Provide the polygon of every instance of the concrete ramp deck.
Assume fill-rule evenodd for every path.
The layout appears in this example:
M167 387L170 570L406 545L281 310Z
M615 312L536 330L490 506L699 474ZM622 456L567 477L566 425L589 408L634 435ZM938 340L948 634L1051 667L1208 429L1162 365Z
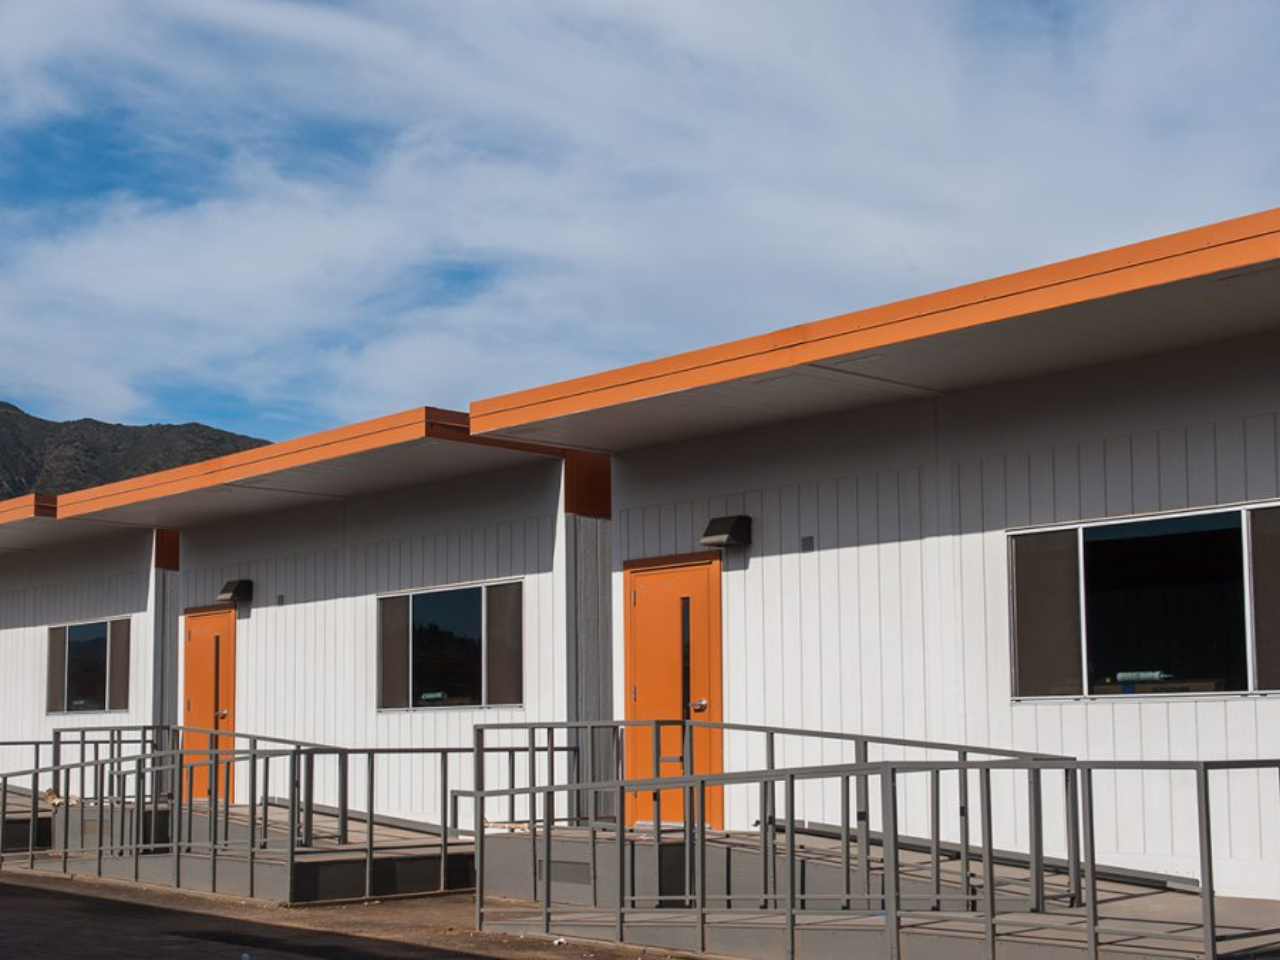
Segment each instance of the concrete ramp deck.
M474 852L470 842L444 841L438 830L424 825L375 822L371 832L362 816L349 817L344 838L337 815L314 810L303 837L290 850L287 807L273 807L264 827L261 807L253 819L247 806L222 807L215 818L197 804L186 806L182 824L172 824L167 804L149 804L140 810L130 804L100 805L90 802L60 812L53 822L52 840L31 859L15 855L6 856L4 868L105 877L287 903L302 903L413 895L473 888L474 882Z
M34 849L39 850L48 847L51 841L51 806L39 797L36 801L34 843L32 836L32 799L29 791L19 791L9 787L4 798L4 812L0 827L0 853L14 853Z
M655 948L755 958L797 957L832 958L891 956L883 909L883 862L875 845L862 887L856 860L847 883L838 842L808 835L797 843L796 897L788 897L785 862L775 853L776 874L766 872L756 833L709 835L705 850L707 889L700 920L682 840L655 845L650 834L628 832L624 840L628 906L622 913L622 942ZM544 836L532 844L529 833L491 834L485 839L484 929L516 934L540 933L618 943L616 833L598 829L594 859L586 831L556 830L549 872L542 854ZM901 957L990 958L980 856L972 859L968 899L958 858L945 858L936 872L930 854L904 849L900 853ZM1199 891L1144 877L1128 881L1107 872L1097 882L1098 956L1121 958L1185 958L1205 956ZM1074 905L1070 879L1065 870L1050 870L1045 877L1044 912L1032 912L1028 869L1014 861L994 865L995 945L1000 960L1089 957L1089 910ZM1217 897L1217 957L1280 957L1280 902ZM552 876L549 911L541 879Z

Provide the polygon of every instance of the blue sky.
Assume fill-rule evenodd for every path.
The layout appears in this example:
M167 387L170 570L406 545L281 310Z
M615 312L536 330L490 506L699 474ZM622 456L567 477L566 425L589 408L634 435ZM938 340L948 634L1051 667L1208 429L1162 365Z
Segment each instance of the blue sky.
M499 2L219 0L0 0L0 396L48 418L89 416L130 423L197 420L274 439L422 404L464 407L468 400L850 310L1280 204L1280 4L1268 2L910 2L696 0Z

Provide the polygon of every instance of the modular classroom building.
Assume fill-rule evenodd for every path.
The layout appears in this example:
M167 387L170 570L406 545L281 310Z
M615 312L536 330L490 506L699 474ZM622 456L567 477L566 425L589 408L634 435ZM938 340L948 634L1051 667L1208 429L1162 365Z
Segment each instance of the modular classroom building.
M1280 758L1280 209L691 353L473 403L468 416L428 408L96 489L0 505L0 739L35 739L76 724L178 723L335 744L468 745L476 723L682 717L991 747L1101 760ZM1193 781L1157 770L1097 779L1097 856L1109 864L1190 877L1198 867ZM1280 794L1274 774L1241 769L1213 781L1218 889L1247 896L1280 898ZM435 792L409 760L384 789L388 809L405 818L441 818ZM698 772L757 769L764 761L761 741L705 734ZM1025 786L997 784L994 842L1003 849L1028 848ZM750 828L761 815L753 795L725 791L713 816L725 828ZM838 824L840 794L828 784L800 791L804 821ZM774 762L802 766L850 759L838 743L794 742ZM903 786L903 833L928 833L925 795ZM1049 831L1047 849L1064 850L1067 838Z

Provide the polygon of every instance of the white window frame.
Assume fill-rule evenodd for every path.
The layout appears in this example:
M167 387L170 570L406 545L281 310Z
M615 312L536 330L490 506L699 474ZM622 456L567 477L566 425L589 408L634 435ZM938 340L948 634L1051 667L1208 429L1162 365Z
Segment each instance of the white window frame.
M1007 585L1009 598L1010 680L1016 663L1016 627L1012 600L1014 589L1014 569L1010 560L1014 539L1021 536L1074 529L1077 535L1077 581L1079 589L1082 690L1078 695L1010 696L1014 703L1041 703L1057 701L1073 701L1164 700L1168 699L1215 700L1280 696L1280 689L1258 689L1256 633L1254 604L1252 543L1250 514L1258 510L1280 508L1280 498L1146 513L1135 513L1102 518L1010 527L1006 529ZM1088 692L1088 634L1084 569L1084 536L1086 530L1104 527L1187 517L1238 514L1241 521L1242 570L1247 674L1247 689L1234 691L1093 694Z
M521 584L521 678L521 703L489 704L488 699L488 605L482 593L481 612L481 682L482 700L481 704L393 707L376 707L377 713L441 713L449 711L502 710L524 710L528 631L524 622L525 602L528 589L526 576L514 576L498 579L476 580L383 592L376 594L374 605L376 623L378 602L386 598L410 597L409 636L409 670L412 664L412 598L419 595L449 592L461 590L513 584ZM375 643L376 657L381 657L380 647ZM379 636L380 627L375 626L375 637Z
M112 674L111 627L113 623L131 619L131 617L118 617L94 618L48 624L46 630L60 629L65 630L62 680L64 709L60 711L49 711L46 706L46 716L73 716L103 714L121 714L129 712L130 706L110 708ZM103 624L107 627L107 649L105 671L104 705L103 709L83 710L73 710L69 708L69 671L70 631L72 627L92 625ZM47 648L46 650L46 672L49 668ZM130 641L130 660L132 657L132 635ZM133 696L132 684L130 684L129 699Z

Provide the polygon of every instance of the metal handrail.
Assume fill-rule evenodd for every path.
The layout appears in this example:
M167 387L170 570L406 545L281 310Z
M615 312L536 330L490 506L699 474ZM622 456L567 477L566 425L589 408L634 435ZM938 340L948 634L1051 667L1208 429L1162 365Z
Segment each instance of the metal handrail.
M896 780L904 776L928 776L934 920L941 908L942 825L939 788L943 775L956 777L958 844L947 845L961 872L960 899L968 914L983 921L990 955L994 954L997 927L1046 927L998 915L990 785L993 772L1027 777L1029 912L1049 912L1045 883L1047 871L1067 874L1067 904L1085 909L1086 944L1093 957L1103 935L1137 935L1098 920L1096 896L1098 870L1093 833L1093 776L1103 772L1187 772L1195 775L1201 888L1202 940L1207 956L1217 956L1209 788L1210 774L1223 771L1280 770L1280 760L1080 760L1069 756L857 734L693 720L610 720L487 724L476 727L473 744L478 756L490 747L485 737L495 731L524 732L531 749L543 732L551 745L557 730L578 738L588 775L557 782L552 766L541 784L531 759L527 785L518 785L511 770L506 788L486 788L483 769L478 764L475 789L454 791L454 804L469 799L474 803L477 885L476 924L484 923L484 839L488 825L486 803L505 800L510 812L523 800L527 814L508 818L528 830L533 900L542 900L544 930L551 931L551 871L544 868L539 891L538 858L551 859L551 835L559 824L587 829L593 902L596 895L598 832L612 829L621 866L628 829L619 827L628 794L652 793L654 816L643 836L658 845L674 833L682 834L689 870L684 895L639 898L634 891L634 879L619 873L615 939L624 939L625 915L640 899L699 904L699 942L705 946L705 912L709 894L690 878L705 867L706 791L754 785L760 790L759 836L762 870L759 908L777 907L787 897L788 942L794 945L797 900L808 910L821 896L794 894L797 782L838 779L841 789L840 857L846 877L841 910L847 913L858 899L848 879L855 865L866 912L884 913L891 957L900 949L901 920L914 914L903 910L895 891L900 881ZM693 731L703 729L761 734L766 738L766 769L701 774L695 771ZM852 742L855 761L780 768L774 761L779 736ZM1063 776L1067 855L1060 866L1045 863L1043 777L1054 773ZM883 895L870 895L870 781L879 780L885 821L881 829L882 868L892 876ZM626 741L647 727L652 738L653 776L626 776ZM954 753L953 759L868 759L869 745ZM612 731L612 776L594 777L595 740L599 731ZM662 822L661 797L673 793L684 793L684 822L674 829ZM980 845L971 849L970 779L978 779ZM787 894L779 894L778 869L774 856L780 830L786 837ZM673 727L683 730L680 754L660 756L661 731ZM600 800L613 801L614 820L600 816ZM682 774L663 775L662 766L681 762ZM785 790L784 816L778 816L778 788ZM727 901L747 900L739 890ZM976 884L972 863L981 862Z

